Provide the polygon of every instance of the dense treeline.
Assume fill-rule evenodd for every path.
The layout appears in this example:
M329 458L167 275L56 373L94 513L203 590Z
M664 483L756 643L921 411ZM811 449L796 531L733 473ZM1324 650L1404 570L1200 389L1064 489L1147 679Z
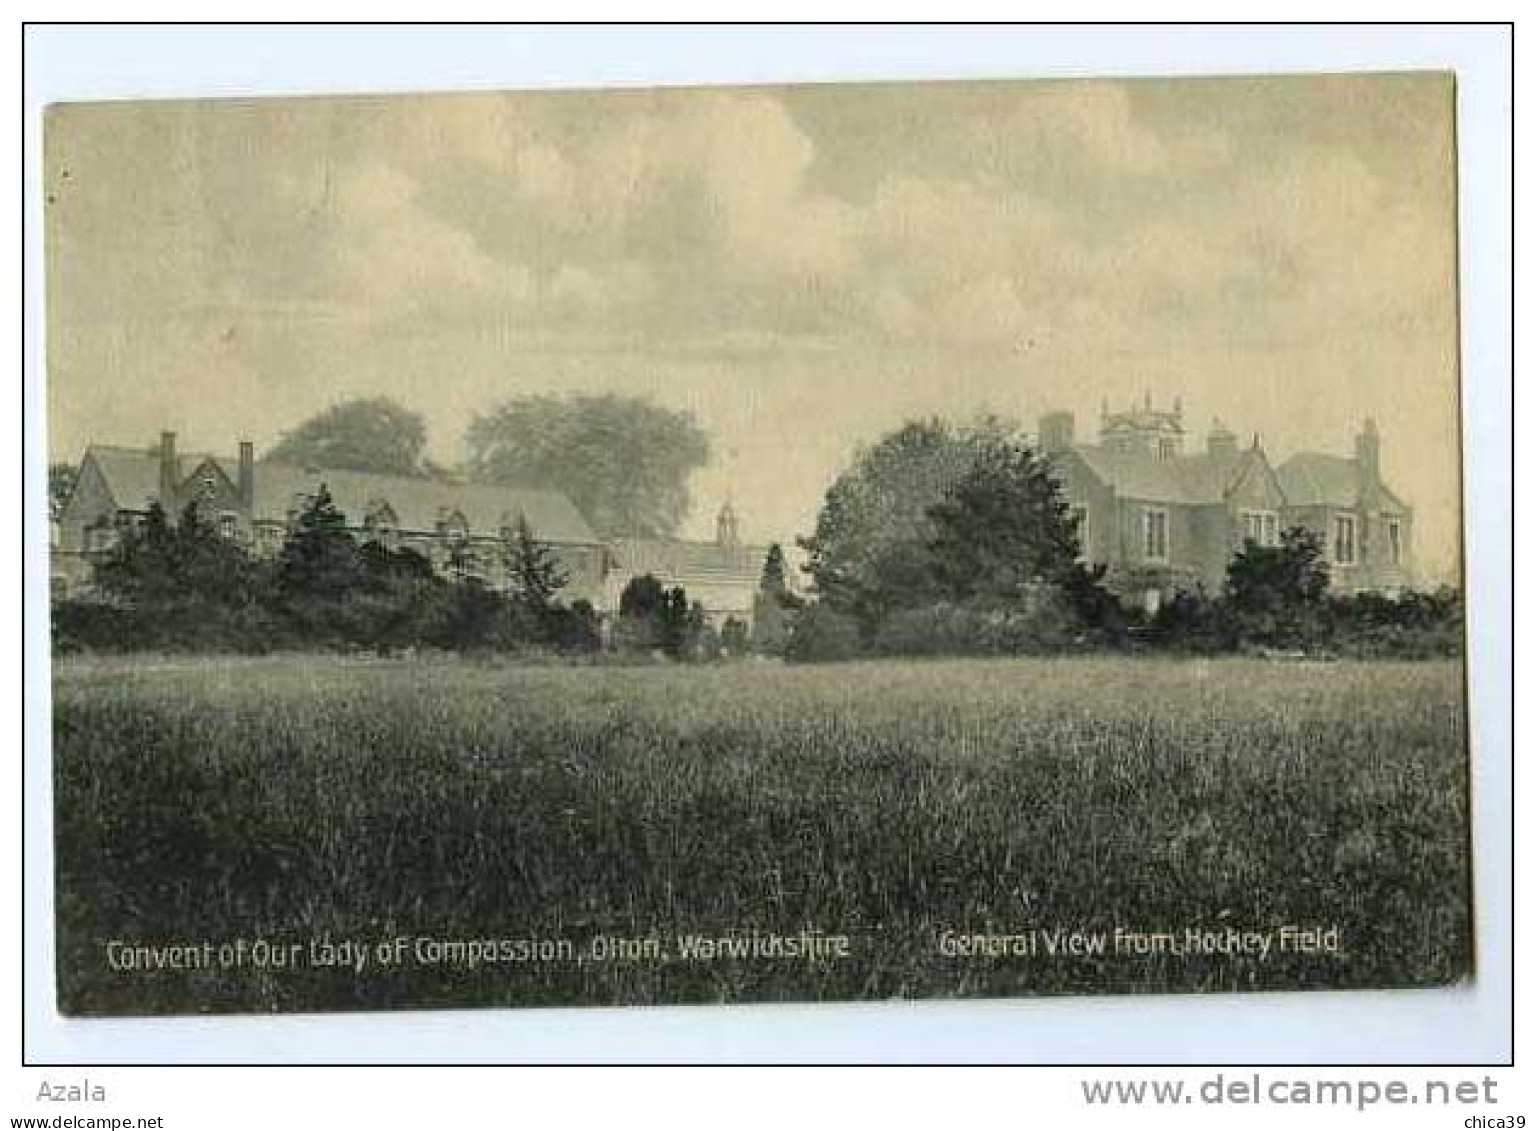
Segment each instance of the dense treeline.
M256 653L287 649L366 651L387 655L413 649L591 656L605 647L599 617L589 601L561 599L568 579L550 549L535 540L525 520L515 526L500 584L492 585L474 571L467 546L450 547L444 571L413 550L353 539L345 518L323 488L299 516L275 559L258 558L220 534L190 505L174 525L157 504L94 569L99 599L56 602L52 611L56 651L226 651ZM720 635L707 626L704 610L680 588L665 589L650 576L635 579L626 590L612 644L618 651L660 653L676 658L708 658L744 644L745 626L728 622Z
M966 656L1130 652L1425 658L1463 653L1463 609L1458 592L1333 595L1320 541L1302 527L1284 531L1275 547L1246 542L1232 558L1220 593L1180 592L1150 615L1122 603L1104 584L1103 570L1080 561L1076 522L1047 463L1010 427L990 418L965 428L938 421L907 424L865 452L830 488L812 536L803 541L813 596L807 601L790 584L785 556L776 544L767 553L754 603L752 628L733 618L716 629L702 605L648 575L630 580L608 631L589 602L561 597L568 580L552 553L520 521L496 585L476 573L466 545L451 547L439 569L415 551L355 540L324 489L301 514L275 560L256 558L212 529L191 506L174 525L156 506L95 569L102 601L57 603L53 609L56 650L266 651L278 649L364 650L386 655L416 648L590 657L601 652L704 661L753 652L807 662L877 656Z
M1460 656L1463 649L1463 607L1460 593L1445 587L1429 593L1410 591L1394 597L1373 593L1338 595L1328 591L1328 572L1316 534L1299 527L1284 532L1276 548L1247 543L1229 563L1225 591L1218 595L1180 593L1139 625L1139 637L1146 647L1206 654L1258 651L1308 655L1411 659Z

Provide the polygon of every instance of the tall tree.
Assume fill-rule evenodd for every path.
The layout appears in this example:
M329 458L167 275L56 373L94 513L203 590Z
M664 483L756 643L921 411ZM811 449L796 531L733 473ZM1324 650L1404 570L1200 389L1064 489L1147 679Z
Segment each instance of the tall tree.
M237 542L223 536L194 501L187 504L173 533L176 564L175 577L187 595L216 603L235 605L249 604L258 598L256 584L259 566Z
M759 583L759 592L767 596L778 598L788 595L787 573L783 550L779 543L775 542L770 545L766 551Z
M279 462L304 464L327 469L344 469L412 476L427 475L422 456L426 441L426 427L422 417L386 397L351 399L335 405L284 434L282 440L266 453L266 458Z
M506 567L509 593L514 603L526 612L538 616L546 615L554 606L560 590L567 584L569 578L550 549L536 540L524 515L519 514L510 542Z
M781 654L787 641L794 612L802 607L803 601L789 588L786 563L782 548L778 543L772 543L766 551L758 588L753 600L752 637L757 650L770 655ZM726 646L737 651L745 638L745 626L738 624ZM743 640L735 639L738 631Z
M927 545L935 596L960 602L975 598L1009 601L1043 585L1065 586L1078 565L1079 548L1075 521L1047 462L1018 440L995 437L979 445L971 467L929 511L932 532Z
M868 629L893 610L925 601L931 578L928 544L935 531L929 512L970 469L980 448L1008 430L1004 423L987 418L965 428L937 419L907 423L858 454L850 467L829 487L812 536L801 541L808 554L807 568L821 600L834 612L852 616Z
M336 506L324 483L301 511L281 550L277 575L280 589L289 596L318 600L338 600L367 581L363 559L346 525L346 518Z
M645 399L606 394L561 396L539 395L515 398L474 419L465 434L468 475L478 482L557 489L565 493L601 535L656 537L672 534L689 510L688 477L709 459L709 440L691 414L663 407Z
M131 605L147 605L172 599L180 591L182 584L176 535L159 500L151 503L142 522L123 531L113 549L94 564L94 579L104 592Z

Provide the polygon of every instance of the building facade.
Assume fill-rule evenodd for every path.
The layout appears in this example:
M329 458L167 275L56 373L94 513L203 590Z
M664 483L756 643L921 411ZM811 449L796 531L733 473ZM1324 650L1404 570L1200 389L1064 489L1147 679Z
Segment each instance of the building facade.
M208 523L258 556L276 556L298 516L324 486L359 542L373 540L394 549L410 548L444 571L451 559L495 588L505 584L507 555L519 518L525 519L535 539L549 546L569 579L564 594L568 600L600 600L607 566L607 549L567 497L558 492L465 484L255 460L251 442L240 442L236 458L178 453L175 433L165 432L157 447L141 449L93 444L84 454L73 490L55 518L52 569L55 592L75 593L89 589L93 564L158 502L172 522L193 504Z
M84 454L73 489L52 520L51 582L57 596L90 593L95 563L158 502L173 522L192 504L210 525L259 556L276 556L300 513L324 486L359 542L376 541L393 549L412 548L444 573L451 566L475 575L494 589L506 586L508 555L519 518L525 519L535 540L548 547L568 579L561 597L568 602L587 600L601 613L616 613L620 594L630 579L650 572L666 586L682 586L717 627L732 617L749 626L767 547L742 544L736 510L728 502L718 516L714 542L671 539L601 539L570 500L561 492L465 484L256 460L251 442L240 442L235 458L178 451L175 433L164 432L157 446L143 448L91 445Z
M1097 444L1077 443L1071 414L1050 412L1039 420L1038 445L1055 470L1076 519L1085 561L1105 567L1105 583L1121 596L1153 610L1176 591L1220 592L1231 557L1249 540L1265 546L1278 545L1282 530L1302 525L1320 538L1336 592L1397 591L1411 585L1412 512L1381 478L1381 435L1369 418L1357 438L1354 459L1305 451L1273 467L1256 433L1245 447L1220 421L1213 424L1200 451L1187 452L1182 407L1176 399L1171 409L1154 408L1150 399L1121 413L1102 410Z

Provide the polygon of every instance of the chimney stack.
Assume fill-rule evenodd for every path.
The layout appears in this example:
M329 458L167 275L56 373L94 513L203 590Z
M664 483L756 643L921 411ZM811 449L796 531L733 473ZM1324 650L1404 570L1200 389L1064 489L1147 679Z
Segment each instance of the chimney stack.
M1074 437L1074 416L1069 412L1052 412L1041 415L1038 421L1038 441L1041 452L1047 456L1065 451L1071 447Z
M248 523L252 520L254 507L254 446L250 440L241 440L238 446L237 494L239 507L244 518Z
M1207 436L1207 453L1213 456L1224 457L1236 456L1237 452L1237 437L1217 419L1213 423L1212 427Z
M158 497L161 506L171 521L175 521L178 509L176 495L176 490L179 479L179 468L176 449L176 433L172 431L162 431L160 442Z
M1356 439L1356 457L1361 477L1366 486L1375 486L1380 484L1380 438L1376 423L1372 417L1366 417L1363 423L1362 429Z

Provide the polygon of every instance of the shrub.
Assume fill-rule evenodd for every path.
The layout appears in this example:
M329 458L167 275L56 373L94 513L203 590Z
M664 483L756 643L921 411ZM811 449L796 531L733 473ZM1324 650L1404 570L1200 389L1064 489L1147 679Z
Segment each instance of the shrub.
M592 604L584 599L577 599L569 608L557 607L548 611L548 641L559 651L570 654L591 654L601 649L602 641L599 618Z
M1235 650L1238 640L1234 620L1225 601L1210 598L1203 592L1179 591L1163 603L1147 626L1147 642L1173 651L1210 654Z
M837 612L818 602L808 606L798 614L785 649L785 659L803 662L838 661L856 658L864 652L857 621L851 616Z
M114 605L78 600L59 600L51 606L52 649L57 654L88 652L122 652L138 647L139 624L132 610Z
M1065 595L1053 587L1041 585L1014 601L975 599L963 602L939 602L891 614L880 624L871 641L871 649L879 654L913 656L1019 655L1061 652L1085 642L1080 622Z
M743 654L748 648L749 640L747 626L744 622L734 616L728 616L723 624L720 633L721 648L726 655L734 656ZM782 651L782 641L780 641L778 650Z
M1283 532L1278 546L1266 547L1247 539L1228 564L1226 606L1236 636L1245 643L1265 647L1316 651L1324 646L1329 633L1327 592L1330 578L1318 535L1298 525Z
M1370 593L1333 598L1329 604L1332 647L1340 654L1361 658L1420 659L1461 656L1464 646L1464 624L1461 595L1453 589L1443 588L1432 593L1408 592L1396 598Z

